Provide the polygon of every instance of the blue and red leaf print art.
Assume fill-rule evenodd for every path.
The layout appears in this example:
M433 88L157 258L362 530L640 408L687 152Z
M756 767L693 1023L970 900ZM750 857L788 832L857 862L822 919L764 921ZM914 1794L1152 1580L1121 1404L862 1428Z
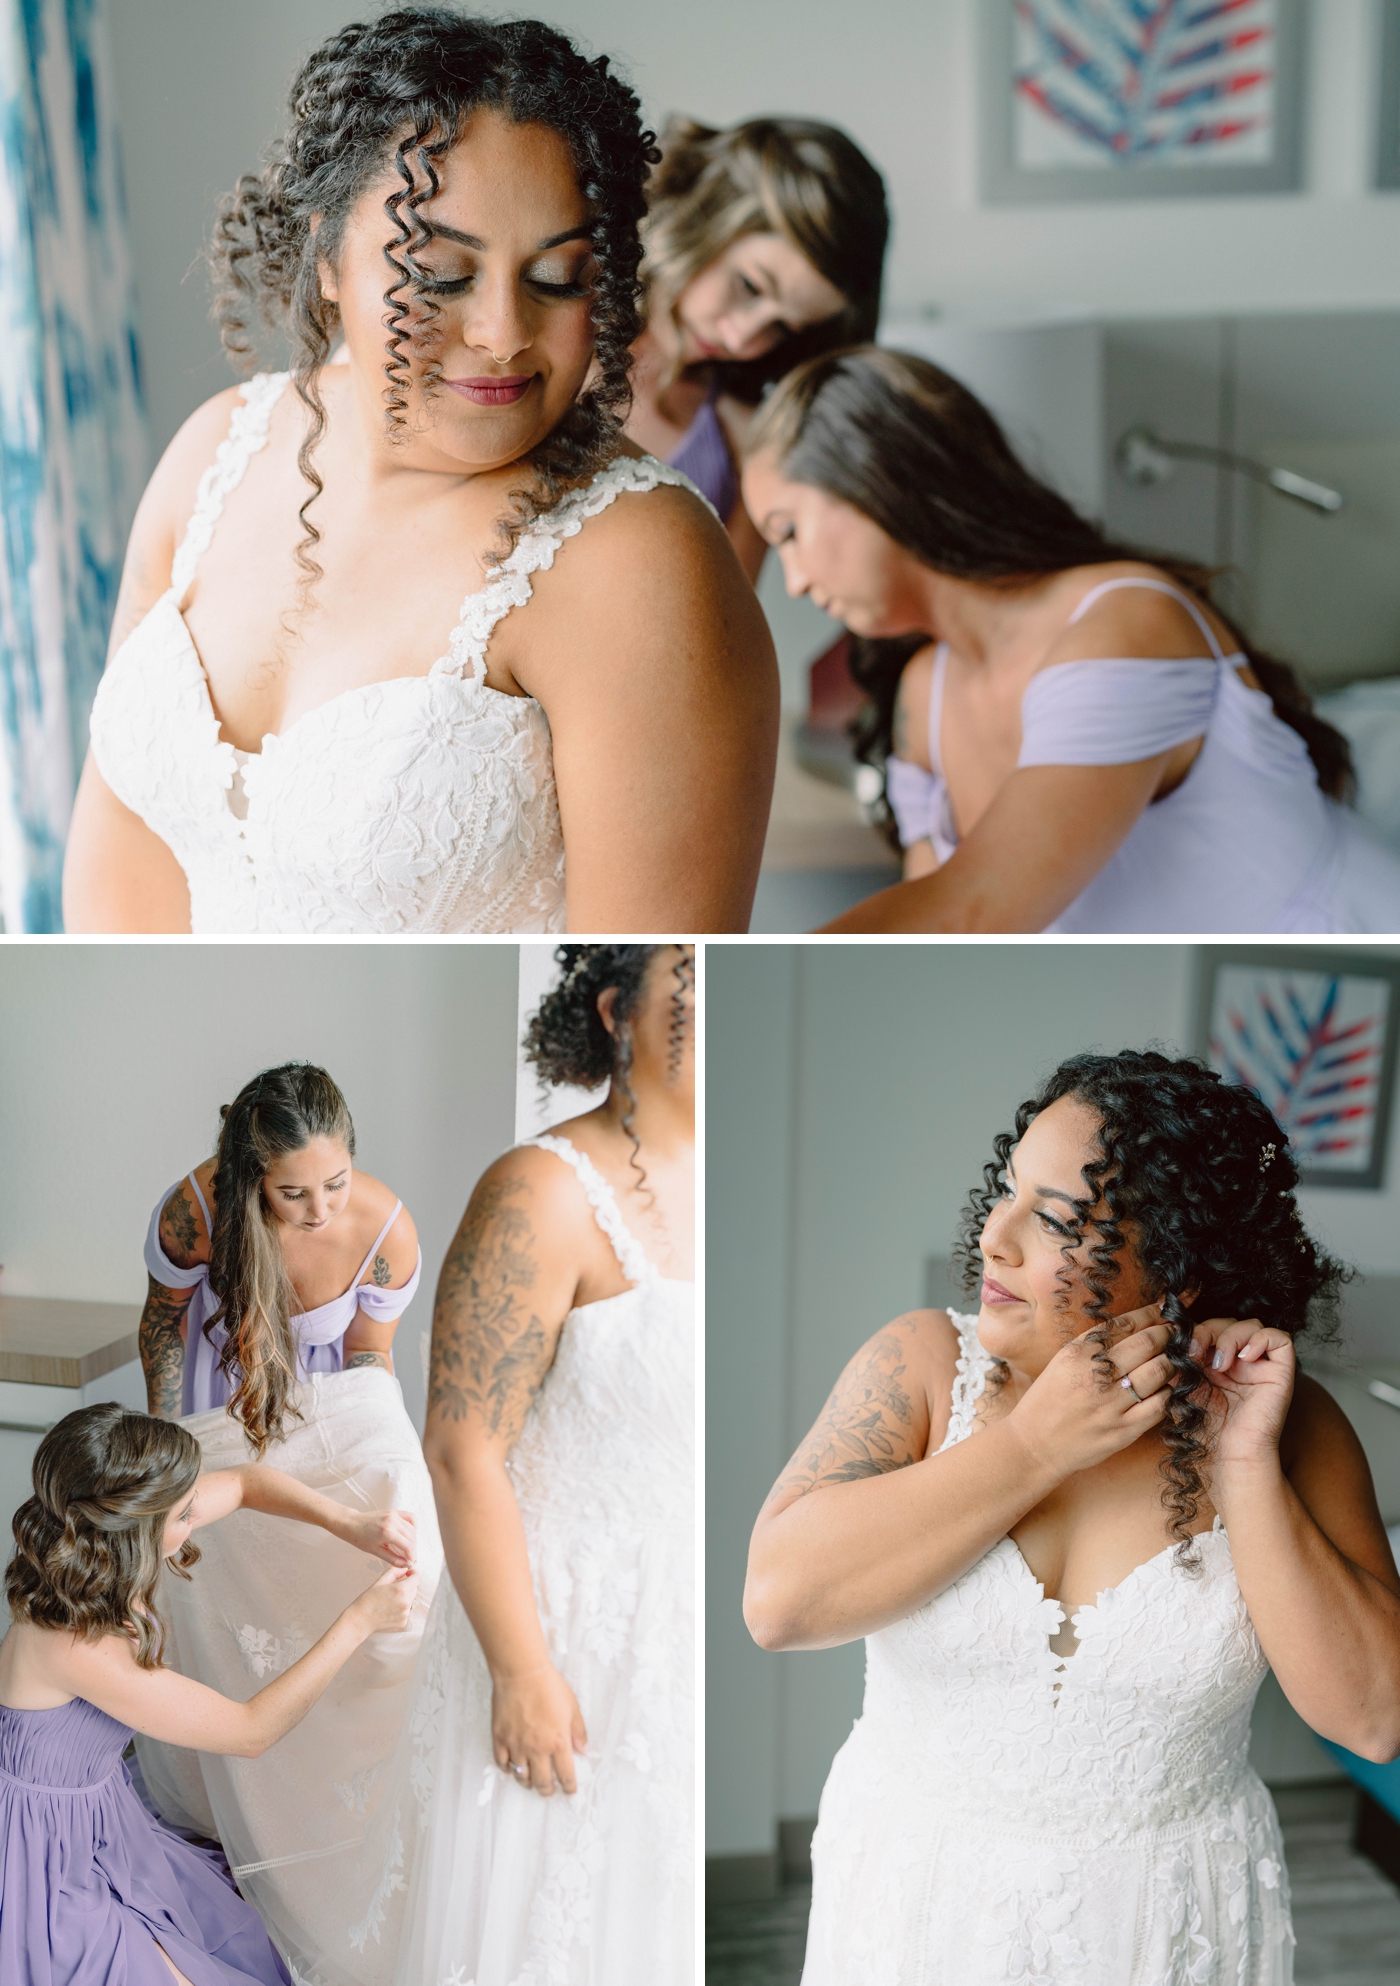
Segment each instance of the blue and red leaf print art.
M1254 1089L1279 1120L1299 1165L1311 1172L1364 1169L1370 1159L1386 1030L1389 986L1381 980L1305 971L1294 972L1222 966L1215 985L1209 1050L1213 1066L1228 1080Z
M1271 146L1276 0L1016 0L1017 156L1025 167L1071 165L1113 168L1268 161Z

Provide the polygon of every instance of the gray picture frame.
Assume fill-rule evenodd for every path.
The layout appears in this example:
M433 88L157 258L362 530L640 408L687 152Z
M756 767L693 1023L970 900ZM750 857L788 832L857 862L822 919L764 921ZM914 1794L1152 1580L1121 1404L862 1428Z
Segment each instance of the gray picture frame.
M1379 68L1379 100L1377 108L1374 184L1378 190L1400 190L1400 0L1382 0L1381 57Z
M1013 152L1015 0L976 0L979 30L978 65L979 189L985 205L1052 204L1162 198L1177 199L1296 193L1301 189L1304 51L1307 19L1302 0L1278 0L1275 58L1274 156L1268 163L1177 168L1128 166L1115 170L1073 167L1030 169L1016 165Z
M1385 982L1389 992L1371 1146L1367 1164L1361 1167L1316 1169L1300 1166L1301 1185L1311 1188L1375 1191L1383 1190L1400 1042L1400 960L1369 953L1304 946L1280 947L1242 944L1200 947L1195 1007L1194 1052L1208 1062L1210 1058L1210 1032L1217 976L1222 967L1329 974Z

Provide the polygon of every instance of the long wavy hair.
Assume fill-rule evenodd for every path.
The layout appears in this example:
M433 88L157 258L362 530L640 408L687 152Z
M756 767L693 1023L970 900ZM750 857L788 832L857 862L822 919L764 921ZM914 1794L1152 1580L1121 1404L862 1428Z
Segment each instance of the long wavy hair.
M772 233L783 237L847 300L835 317L788 336L760 360L714 366L725 391L754 404L769 384L815 353L875 338L890 218L882 176L853 140L836 127L805 119L769 115L720 130L677 115L662 128L660 165L651 182L643 234L648 315L673 313L684 289L734 241L752 233ZM673 384L679 365L662 383Z
M609 1081L623 1099L621 1124L632 1145L630 1164L644 1187L646 1177L635 1130L636 1098L632 1085L633 1047L630 1023L635 1018L652 961L665 947L646 945L568 944L557 947L554 956L561 969L559 979L531 1017L524 1039L524 1053L545 1085L568 1085L590 1089ZM668 1080L678 1079L691 1021L687 998L694 986L694 958L682 947L672 969ZM599 1010L599 998L610 988L616 989L612 1008L613 1030L609 1031Z
M529 458L534 486L520 493L503 527L506 543L614 455L630 396L630 348L641 328L640 235L648 170L659 156L652 134L641 127L637 97L611 70L608 57L585 58L566 37L535 20L490 22L436 6L409 6L346 27L312 52L292 82L287 126L260 174L244 176L221 204L210 256L216 280L215 312L229 356L251 370L259 326L279 331L291 345L295 389L311 415L298 464L311 489L299 512L305 534L296 554L308 585L321 576L313 552L320 535L308 512L324 486L313 459L327 423L318 377L340 328L339 306L321 295L319 264L336 262L348 216L363 191L388 170L397 182L384 200L386 269L383 403L390 439L407 439L413 395L430 404L442 374L430 351L437 306L424 289L419 254L432 236L419 211L440 187L437 164L459 139L472 115L486 109L554 131L567 142L586 201L597 273L593 299L597 359L590 385ZM416 376L409 357L411 303L424 321L411 344L424 353Z
M193 1489L203 1462L198 1442L181 1424L108 1403L79 1408L55 1424L40 1442L33 1464L34 1494L19 1506L11 1523L16 1547L5 1572L5 1592L13 1619L48 1629L66 1630L90 1641L112 1632L129 1636L138 1666L157 1670L168 1630L155 1598L163 1564L182 1578L200 1558L199 1549L189 1540L167 1561L160 1552L167 1520Z
M926 568L983 585L1007 586L1072 568L1128 560L1154 564L1223 619L1281 720L1303 738L1323 793L1349 799L1356 785L1350 747L1343 735L1315 713L1310 695L1289 666L1256 648L1210 598L1215 573L1194 563L1116 541L1023 466L994 417L966 387L924 358L870 347L824 355L790 373L760 413L746 451L775 450L787 479L816 487L857 509ZM851 639L851 670L869 699L853 728L858 756L881 769L892 748L893 715L899 679L907 662L928 640L924 634L888 639ZM881 821L898 847L887 805Z
M260 1456L271 1440L282 1438L286 1416L301 1417L288 1398L299 1369L293 1317L301 1308L285 1265L277 1218L262 1193L265 1175L278 1158L303 1150L317 1136L343 1144L353 1159L355 1144L353 1123L342 1093L325 1070L308 1064L289 1064L261 1073L222 1109L215 1168L209 1279L220 1305L204 1326L207 1336L221 1322L227 1335L218 1360L234 1389L227 1410L242 1422L251 1444Z
M996 1135L981 1185L970 1193L954 1252L965 1288L974 1289L984 1272L979 1242L988 1217L1005 1191L1007 1161L1036 1116L1061 1098L1073 1097L1098 1116L1097 1154L1083 1165L1084 1196L1076 1202L1075 1233L1063 1248L1062 1309L1088 1315L1099 1333L1115 1312L1114 1294L1125 1256L1132 1255L1145 1284L1144 1302L1158 1301L1172 1335L1165 1349L1175 1375L1162 1435L1168 1451L1161 1465L1164 1504L1183 1565L1198 1564L1189 1532L1205 1492L1200 1470L1209 1453L1206 1374L1189 1356L1193 1317L1253 1317L1296 1338L1306 1332L1335 1339L1339 1292L1354 1272L1328 1255L1307 1233L1294 1195L1300 1178L1283 1129L1255 1092L1226 1082L1199 1060L1127 1049L1116 1055L1085 1053L1067 1059L1016 1112L1013 1129ZM1094 1360L1106 1382L1116 1379L1101 1334ZM1071 1260L1087 1239L1087 1263Z

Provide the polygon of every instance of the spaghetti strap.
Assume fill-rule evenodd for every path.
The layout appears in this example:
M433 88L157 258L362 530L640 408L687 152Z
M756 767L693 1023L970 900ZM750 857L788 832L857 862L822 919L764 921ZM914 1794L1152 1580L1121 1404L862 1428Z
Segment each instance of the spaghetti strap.
M402 1209L402 1201L396 1199L392 1212L371 1247L365 1259L353 1280L352 1287L357 1287L373 1260L381 1244L389 1232Z
M1098 598L1110 591L1131 588L1157 591L1177 600L1191 616L1206 639L1213 659L1222 664L1226 657L1208 620L1189 596L1181 589L1159 580L1135 576L1124 576L1104 582L1090 590L1070 617L1067 626L1075 626Z
M947 667L950 652L948 643L944 641L937 645L930 681L927 742L928 746L930 769L936 777L943 779L941 760L941 719Z
M212 1220L209 1210L194 1173L188 1174L188 1182L193 1189L205 1221L207 1235L212 1248Z

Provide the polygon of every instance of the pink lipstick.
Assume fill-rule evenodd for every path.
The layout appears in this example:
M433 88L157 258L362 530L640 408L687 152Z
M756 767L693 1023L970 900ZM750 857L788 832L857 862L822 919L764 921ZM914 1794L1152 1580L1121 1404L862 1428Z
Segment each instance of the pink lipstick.
M981 1301L986 1306L1002 1306L1021 1303L1025 1301L1015 1296L994 1280L989 1277L984 1276L981 1288Z
M444 379L443 383L455 392L477 405L493 407L509 405L519 400L534 382L535 375L517 376L487 376L458 379Z

